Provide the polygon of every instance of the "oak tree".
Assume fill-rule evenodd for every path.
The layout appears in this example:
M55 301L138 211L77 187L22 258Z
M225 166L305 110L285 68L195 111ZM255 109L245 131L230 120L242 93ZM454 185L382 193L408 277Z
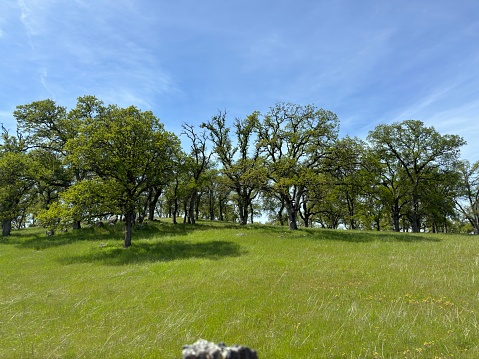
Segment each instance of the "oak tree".
M307 190L308 178L322 172L322 160L330 153L330 149L337 137L339 121L334 113L308 105L304 106L287 103L277 103L264 117L258 126L258 145L265 157L268 168L269 190L279 196L286 209L290 229L297 229L297 219L303 195Z

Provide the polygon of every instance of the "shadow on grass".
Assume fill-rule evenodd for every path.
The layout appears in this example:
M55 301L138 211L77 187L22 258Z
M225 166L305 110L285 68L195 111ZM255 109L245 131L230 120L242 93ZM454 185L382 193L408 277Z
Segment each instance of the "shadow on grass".
M122 235L117 226L106 227L106 226L101 228L89 227L67 232L58 232L51 236L46 236L45 233L40 234L30 235L23 239L20 237L16 240L10 241L19 248L32 249L40 250L68 245L80 241L87 241L110 240L121 239Z
M96 262L107 265L123 265L150 262L162 262L195 258L201 258L213 260L217 260L226 257L238 257L246 253L241 248L239 244L227 241L212 241L197 243L185 242L177 240L170 240L150 243L145 241L133 243L133 245L127 249L116 246L107 245L103 247L94 248L88 253L80 255L76 255L60 258L59 262L63 264L88 263Z
M313 240L327 240L363 243L376 241L391 242L412 242L425 241L438 242L442 240L435 234L422 233L386 232L332 229L308 228L301 228L297 230L290 230L285 226L277 226L255 225L246 227L247 228L259 231L280 237L295 239L298 238L307 238Z
M414 233L373 232L369 231L360 231L338 230L330 230L314 231L306 230L313 238L343 241L360 243L365 242L379 241L386 242L416 242L425 241L438 242L442 240L438 237L433 235L421 233L414 234Z
M410 242L427 241L438 242L442 239L436 235L423 233L416 234L412 233L337 230L313 228L301 228L296 231L291 231L285 226L275 226L258 224L242 226L238 224L215 221L199 221L195 226L181 223L175 224L167 222L151 222L146 225L136 225L133 234L133 242L144 239L158 239L164 237L184 237L194 232L218 229L222 230L227 229L238 230L242 233L253 232L264 234L265 240L269 236L280 238L288 238L293 240L297 238L307 238L313 240L328 240L361 243L377 241L392 242ZM124 238L124 223L118 223L114 226L106 225L99 227L86 227L79 230L71 231L65 233L59 232L53 236L47 237L44 229L37 228L15 231L11 236L1 240L0 244L7 244L14 245L20 248L40 250L72 244L79 241L108 241L112 240L121 242Z
M16 245L19 248L42 250L45 249L67 245L80 241L100 241L115 240L122 241L124 238L124 225L121 223L113 225L105 225L100 227L90 226L86 226L78 230L71 230L67 232L58 232L51 236L46 236L44 229L37 228L35 232L31 232L17 231L11 236L0 243ZM177 224L156 222L146 225L135 225L133 233L133 241L141 239L151 239L161 237L167 237L186 236L194 231L208 230L215 227L204 224L199 224L194 226L185 224Z

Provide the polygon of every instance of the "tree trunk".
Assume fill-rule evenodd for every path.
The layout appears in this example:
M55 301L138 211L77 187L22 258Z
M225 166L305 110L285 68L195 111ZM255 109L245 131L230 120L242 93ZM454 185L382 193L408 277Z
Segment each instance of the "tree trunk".
M413 233L419 233L420 231L420 220L416 203L414 203L411 217L411 221L412 229Z
M131 246L132 233L133 229L134 220L135 214L133 210L130 210L126 213L125 218L126 220L125 233L124 248L127 248Z
M419 198L417 192L417 182L414 189L413 188L412 199L412 208L411 221L412 229L413 233L419 233L420 231L420 224L419 203Z
M305 227L308 228L311 221L310 219L312 215L310 209L307 208L307 203L305 200L302 204L303 210L298 212L300 216L303 221Z
M174 194L174 202L173 219L173 223L176 224L177 224L177 218L179 205L178 200L178 191L179 183L177 179L175 183Z
M11 232L12 225L12 221L9 219L4 219L2 222L2 236L10 236Z
M148 203L148 219L149 221L153 221L154 219L155 210L159 199L162 193L162 189L156 189L155 193Z
M210 189L208 192L208 204L209 218L212 222L215 218L215 214L214 197L214 191Z
M195 209L197 194L196 190L193 190L191 194L188 212L188 223L193 224L195 224L196 223L195 218Z
M474 234L479 234L479 216L475 215L476 216L468 216L467 218L473 227L474 231Z
M392 214L393 230L395 232L399 232L400 230L400 211L397 205L395 204L392 210Z
M224 221L224 213L223 202L220 198L219 203L219 221Z
M81 229L81 221L77 220L73 222L73 227L72 225L73 230L76 230Z
M297 212L294 207L294 204L292 203L286 203L286 207L288 216L289 229L293 230L297 230L298 229L297 222Z
M176 224L177 224L177 218L179 204L178 206L178 200L176 196L174 199L174 206L172 216L173 214L173 223Z
M356 225L354 217L355 213L354 203L353 200L349 194L350 193L346 193L346 199L348 208L349 222L351 231L352 230L356 229Z
M184 214L183 221L184 224L189 223L190 225L191 221L189 219L188 212L189 214L188 207L188 201L189 200L185 199L183 201L183 210Z
M195 220L198 220L199 218L199 207L202 195L202 193L196 195L195 204Z
M238 208L239 212L240 221L240 225L247 225L248 217L248 210L244 203L241 203Z

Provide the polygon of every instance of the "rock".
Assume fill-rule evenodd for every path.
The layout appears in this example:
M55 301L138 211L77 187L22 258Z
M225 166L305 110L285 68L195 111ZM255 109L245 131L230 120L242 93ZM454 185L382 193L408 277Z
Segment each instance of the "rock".
M108 223L110 224L114 224L118 221L118 217L115 215L111 216L108 219Z
M256 351L244 346L237 345L229 347L224 343L219 343L217 344L201 339L191 345L187 345L183 346L183 359L257 359L258 357Z

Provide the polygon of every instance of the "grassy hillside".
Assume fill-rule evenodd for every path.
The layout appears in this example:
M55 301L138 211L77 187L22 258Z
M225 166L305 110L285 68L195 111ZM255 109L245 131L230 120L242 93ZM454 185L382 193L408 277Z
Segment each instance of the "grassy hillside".
M261 358L479 358L479 238L471 236L426 235L316 230L289 231L285 228L262 226L241 226L202 222L195 227L165 223L156 223L134 233L133 247L122 249L122 233L119 227L89 228L47 237L42 229L26 229L0 241L0 358L181 358L181 347L202 338L212 341L246 345L257 350Z

